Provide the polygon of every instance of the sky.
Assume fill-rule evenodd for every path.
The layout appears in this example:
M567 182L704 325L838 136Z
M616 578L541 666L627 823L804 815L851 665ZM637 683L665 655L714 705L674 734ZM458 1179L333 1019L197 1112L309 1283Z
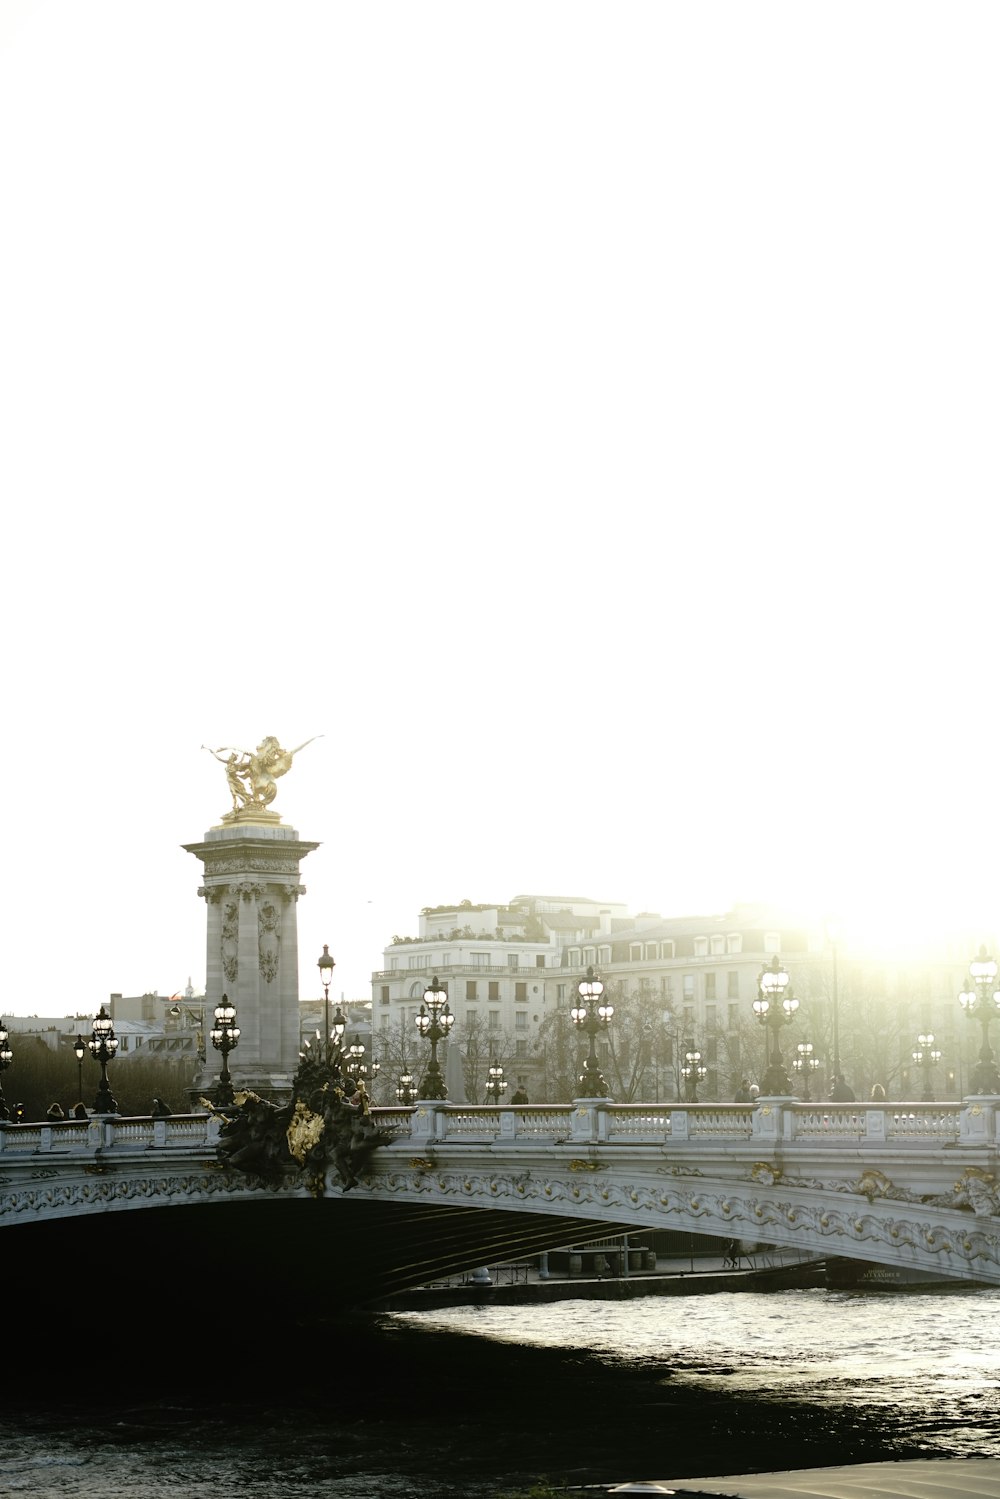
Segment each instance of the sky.
M0 367L4 720L21 747L4 780L5 1013L91 1014L111 995L204 987L206 933L200 862L186 851L229 809L224 770L201 746L304 743L273 807L308 842L298 913L301 997L320 996L316 958L329 943L337 996L364 997L391 937L417 933L420 907L538 893L586 896L672 916L724 911L740 900L792 905L888 948L965 931L991 945L997 922L997 566L1000 96L995 85L1000 13L992 3L657 3L244 0L4 0L0 5Z

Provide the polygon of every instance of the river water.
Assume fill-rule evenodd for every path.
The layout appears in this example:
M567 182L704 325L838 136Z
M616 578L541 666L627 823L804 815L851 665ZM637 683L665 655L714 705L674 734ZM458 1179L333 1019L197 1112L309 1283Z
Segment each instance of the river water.
M490 1305L388 1314L336 1326L318 1325L289 1340L221 1334L191 1358L188 1374L167 1370L151 1338L145 1353L136 1327L133 1359L83 1330L81 1358L52 1364L47 1374L8 1375L0 1431L0 1495L52 1499L438 1499L459 1494L481 1499L523 1494L535 1480L568 1485L601 1484L919 1457L1000 1457L1000 1289L852 1293L811 1289L773 1293L742 1292L616 1300L567 1300L538 1306ZM7 1371L17 1368L8 1331Z

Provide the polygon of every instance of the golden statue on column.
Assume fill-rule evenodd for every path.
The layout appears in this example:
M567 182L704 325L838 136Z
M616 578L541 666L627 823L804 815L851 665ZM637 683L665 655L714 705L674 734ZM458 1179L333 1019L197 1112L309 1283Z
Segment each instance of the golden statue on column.
M291 769L294 756L322 734L311 738L292 750L283 749L275 736L266 736L253 752L229 747L213 748L202 746L225 766L228 785L232 801L232 812L227 814L224 820L231 820L243 814L252 817L266 811L270 820L278 817L269 808L277 793L277 780Z

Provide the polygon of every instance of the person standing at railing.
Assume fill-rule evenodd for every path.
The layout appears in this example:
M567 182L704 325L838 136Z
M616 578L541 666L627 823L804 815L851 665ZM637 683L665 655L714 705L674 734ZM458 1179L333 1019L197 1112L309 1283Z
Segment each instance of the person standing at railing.
M846 1081L842 1073L837 1073L829 1090L829 1101L836 1102L856 1102L855 1094Z
M527 1105L530 1101L527 1093L523 1086L519 1086L511 1098L511 1105Z
M734 1101L738 1103L750 1103L752 1100L752 1095L748 1078L742 1078L739 1086L734 1095Z

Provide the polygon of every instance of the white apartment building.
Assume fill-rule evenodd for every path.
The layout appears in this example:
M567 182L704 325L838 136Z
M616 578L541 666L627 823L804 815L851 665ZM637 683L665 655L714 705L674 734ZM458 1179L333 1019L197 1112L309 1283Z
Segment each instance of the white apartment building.
M512 1077L530 1074L531 1043L543 1019L567 993L566 944L589 942L598 931L610 931L613 921L626 919L626 905L583 897L517 896L507 904L466 902L422 909L417 936L396 938L383 952L384 966L372 975L373 1045L402 1024L413 1037L412 1056L419 1052L415 1022L425 990L435 975L448 992L450 1008L457 1017L451 1039L459 1043L474 1030L514 1038Z

